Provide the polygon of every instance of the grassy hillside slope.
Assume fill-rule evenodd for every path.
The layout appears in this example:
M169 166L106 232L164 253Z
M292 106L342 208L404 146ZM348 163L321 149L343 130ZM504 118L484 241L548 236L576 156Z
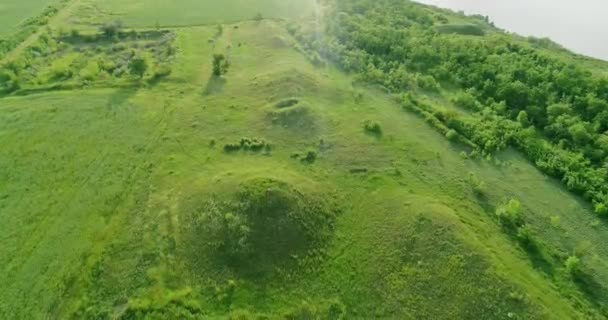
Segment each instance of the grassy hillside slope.
M505 149L489 160L462 157L467 147L451 141L378 87L369 86L304 49L288 31L294 26L287 21L261 20L213 26L180 27L159 35L140 28L130 36L119 34L109 41L84 28L82 34L69 36L54 30L36 42L36 49L24 51L29 71L20 73L21 88L0 98L0 260L0 318L13 319L458 319L601 319L605 314L608 251L597 244L608 239L608 226L590 213L590 205L565 190L559 182L545 176L515 150ZM537 250L509 230L497 213L516 210L526 224ZM222 77L212 76L212 54L225 54L231 65ZM587 279L575 281L565 261L573 255L581 258ZM427 103L458 110L448 99L429 92L418 97ZM134 57L145 57L150 67L141 78L133 74L129 66ZM132 15L146 26L154 25L152 18ZM166 16L168 26L180 24L179 18ZM520 203L517 209L506 208L509 200Z

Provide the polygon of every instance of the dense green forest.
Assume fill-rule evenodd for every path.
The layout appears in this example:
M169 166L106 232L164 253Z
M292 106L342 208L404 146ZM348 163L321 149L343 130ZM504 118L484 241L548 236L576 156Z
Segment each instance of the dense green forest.
M323 34L292 29L306 47L351 72L357 73L361 80L380 85L389 92L398 95L404 107L420 112L451 139L461 139L473 148L469 156L491 157L492 153L512 146L522 151L544 172L562 180L568 189L581 195L594 204L596 214L608 215L608 76L595 74L575 63L567 61L544 49L559 46L547 40L530 38L525 41L500 32L483 17L476 16L473 24L451 24L441 11L434 11L417 4L391 0L372 1L360 0L339 0L328 5L331 11ZM467 111L466 115L444 110L419 101L415 92L438 93L442 86L453 103Z

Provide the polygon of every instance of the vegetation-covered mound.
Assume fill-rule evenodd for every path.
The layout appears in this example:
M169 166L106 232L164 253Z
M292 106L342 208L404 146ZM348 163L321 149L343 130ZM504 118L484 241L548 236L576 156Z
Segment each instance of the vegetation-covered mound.
M194 245L201 250L200 254L210 254L224 262L236 270L251 272L262 272L274 266L285 263L302 255L307 255L310 250L323 244L331 236L335 213L323 198L313 194L304 192L286 182L265 178L257 178L243 182L234 194L226 200L212 199L206 200L192 212L193 216Z
M273 104L267 113L267 117L271 120L273 124L292 129L313 130L315 126L315 120L309 105L297 98L287 98Z
M273 100L286 99L290 97L299 96L314 93L319 91L319 87L314 77L297 69L291 69L287 70L274 72L256 76L253 80L252 85L256 91L263 94Z

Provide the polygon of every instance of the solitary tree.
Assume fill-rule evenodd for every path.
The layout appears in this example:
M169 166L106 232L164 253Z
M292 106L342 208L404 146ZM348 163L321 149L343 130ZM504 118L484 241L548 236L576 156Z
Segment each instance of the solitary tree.
M118 34L120 31L122 27L122 22L118 20L116 21L104 23L100 28L100 30L106 37L110 38Z
M213 75L218 76L220 76L227 73L230 66L229 62L223 54L214 54L213 57Z
M137 75L140 79L143 78L144 75L148 68L148 62L146 58L140 55L135 55L130 61L128 65L129 70L131 74Z

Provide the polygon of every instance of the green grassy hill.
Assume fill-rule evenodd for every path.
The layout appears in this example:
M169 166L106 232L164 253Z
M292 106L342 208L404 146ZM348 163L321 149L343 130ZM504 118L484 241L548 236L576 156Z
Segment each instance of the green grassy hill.
M559 180L546 176L513 145L483 157L470 157L471 145L447 139L430 116L451 111L464 117L477 117L450 99L461 90L443 83L438 91L409 89L417 103L434 107L423 117L405 106L395 92L333 62L328 52L306 43L311 32L319 42L332 36L320 27L330 16L316 18L306 13L312 2L248 1L247 6L223 2L223 11L210 1L155 2L74 0L58 13L71 19L52 19L20 54L3 64L0 74L0 140L0 319L602 319L607 316L608 286L608 224L593 212L591 203L568 191ZM126 27L102 35L94 26L77 24L92 17L107 25L120 16ZM213 54L221 54L231 63L225 75L213 76ZM486 39L499 31L484 25L485 35L444 35ZM441 11L455 25L464 25L468 18ZM423 83L424 75L405 71ZM140 75L137 60L148 66ZM248 16L259 11L262 19Z

